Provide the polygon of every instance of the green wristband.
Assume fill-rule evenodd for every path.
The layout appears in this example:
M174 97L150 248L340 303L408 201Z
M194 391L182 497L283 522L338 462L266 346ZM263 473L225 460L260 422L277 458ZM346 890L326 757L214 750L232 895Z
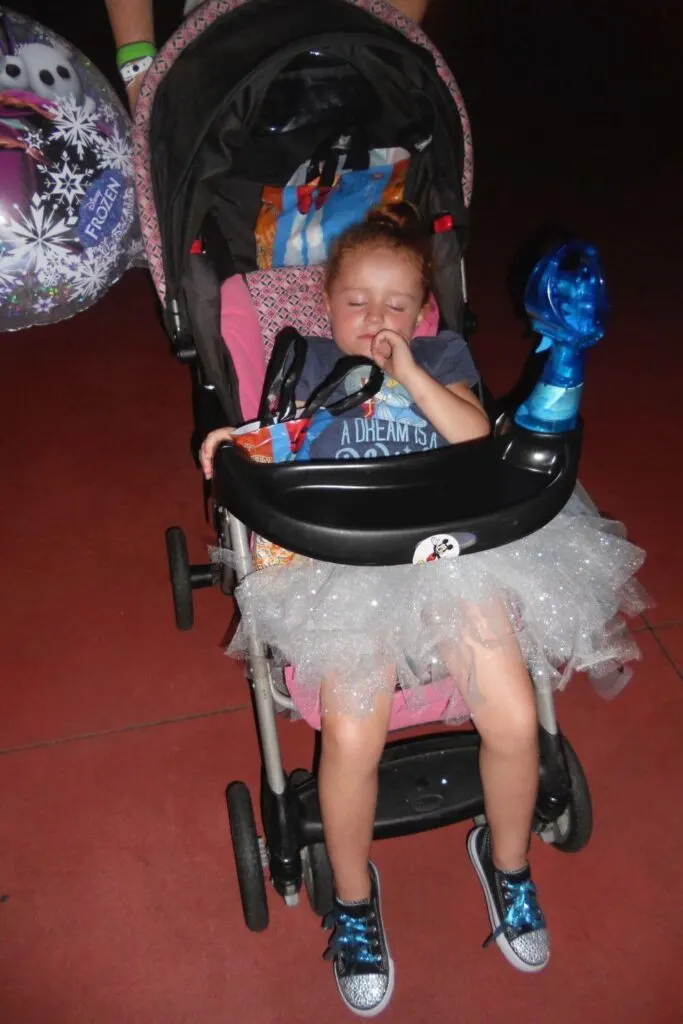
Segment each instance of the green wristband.
M125 64L140 60L147 57L154 58L157 52L156 48L153 43L146 41L137 41L124 45L118 49L116 55L116 61L119 71Z

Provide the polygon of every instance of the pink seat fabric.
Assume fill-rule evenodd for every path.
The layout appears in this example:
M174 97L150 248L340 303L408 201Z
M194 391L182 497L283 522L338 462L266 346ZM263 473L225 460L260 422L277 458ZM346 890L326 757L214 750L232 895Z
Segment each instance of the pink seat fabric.
M419 698L409 704L403 692L398 690L394 696L389 727L390 732L443 721L458 722L469 719L469 712L465 703L455 689L450 679L445 679L438 682L420 687ZM295 669L288 667L285 671L285 680L291 697L299 713L312 728L319 730L321 726L321 719L319 703L312 705L309 695L297 685Z
M231 355L239 383L240 404L245 422L255 419L258 414L267 361L262 339L261 325L244 279L241 275L235 275L224 282L221 289L221 332L223 340Z

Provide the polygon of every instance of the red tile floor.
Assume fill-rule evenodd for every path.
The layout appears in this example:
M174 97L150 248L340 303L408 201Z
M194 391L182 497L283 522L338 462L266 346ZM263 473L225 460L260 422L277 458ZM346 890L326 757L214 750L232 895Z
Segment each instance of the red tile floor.
M304 904L290 911L273 895L270 930L253 936L242 925L227 827L223 790L231 778L257 784L259 763L244 679L220 649L230 605L216 593L199 594L195 631L182 635L173 628L163 541L164 527L177 521L187 527L192 555L200 560L210 537L202 524L200 485L188 455L190 412L187 376L168 356L146 275L132 271L94 308L68 323L1 338L0 404L6 426L0 503L2 698L0 740L0 1019L10 1024L213 1024L218 1021L292 1024L349 1019L336 999L318 923ZM673 264L679 246L668 221L675 181L664 164L621 160L626 143L617 130L604 145L602 119L583 151L565 151L561 131L531 143L535 126L490 119L498 89L476 77L470 56L473 111L485 123L470 261L471 296L482 321L474 350L493 390L511 385L528 350L504 294L505 271L516 245L544 218L572 224L599 243L608 271L616 311L606 340L590 355L583 478L601 509L626 521L633 539L649 551L642 577L658 606L636 623L644 658L621 697L606 704L578 677L558 702L560 717L586 768L595 804L595 838L582 854L570 858L535 843L534 866L555 940L551 967L539 976L520 976L493 950L480 950L488 929L481 895L464 853L465 826L378 845L376 855L384 880L387 924L399 970L395 998L385 1017L388 1024L457 1021L461 1024L567 1023L672 1024L683 1020L679 975L683 941L680 875L683 708L683 546L680 542L679 394L682 368ZM299 723L280 730L288 767L308 764L313 735Z

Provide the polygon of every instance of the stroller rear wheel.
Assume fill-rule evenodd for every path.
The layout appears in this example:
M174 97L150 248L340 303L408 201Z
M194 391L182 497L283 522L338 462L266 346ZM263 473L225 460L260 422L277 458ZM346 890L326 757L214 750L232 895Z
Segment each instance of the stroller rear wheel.
M334 891L332 870L324 843L316 843L301 849L302 872L304 885L310 906L316 916L323 918L332 911L334 904Z
M332 870L324 843L313 843L301 849L300 853L303 881L309 903L315 915L324 918L334 907L334 887ZM304 769L296 769L290 776L290 786L294 787L307 781L311 778L311 773Z
M166 546L176 625L179 630L185 631L191 629L194 623L194 616L191 569L188 554L186 538L182 529L178 527L170 527L166 532Z
M587 781L578 757L568 740L563 735L562 744L570 786L568 801L565 809L556 821L543 824L538 831L543 841L566 853L576 853L583 849L590 840L593 825L591 796Z
M266 888L259 838L257 833L251 798L248 787L243 782L235 782L230 784L227 791L228 814L238 882L244 918L247 926L251 931L258 932L262 931L268 926L269 917Z

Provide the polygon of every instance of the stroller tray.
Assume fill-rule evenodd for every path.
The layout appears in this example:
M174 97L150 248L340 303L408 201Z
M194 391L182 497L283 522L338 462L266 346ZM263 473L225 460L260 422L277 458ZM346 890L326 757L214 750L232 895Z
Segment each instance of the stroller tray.
M483 796L478 768L479 738L475 732L469 730L436 733L392 742L387 745L379 765L379 790L374 835L376 839L412 834L473 818L483 813ZM294 795L298 809L299 845L303 846L323 841L323 836L316 781L313 776L295 788Z
M214 464L214 501L265 538L289 550L324 561L355 565L388 565L412 563L417 547L433 535L449 535L463 555L513 542L541 528L563 509L576 483L581 442L581 427L562 435L535 434L512 425L508 433L422 453L375 460L270 464L253 462L232 444L219 447Z

